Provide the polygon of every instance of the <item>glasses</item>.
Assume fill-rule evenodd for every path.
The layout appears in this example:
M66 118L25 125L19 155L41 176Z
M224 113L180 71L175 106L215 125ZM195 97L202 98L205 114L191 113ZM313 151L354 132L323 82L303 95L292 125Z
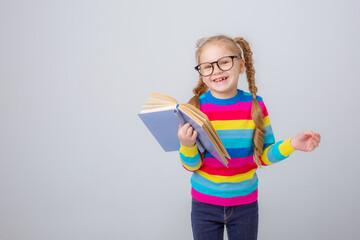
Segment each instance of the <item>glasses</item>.
M214 65L212 64L216 63L219 69L223 71L225 71L229 70L233 67L234 63L233 59L235 58L240 59L242 58L239 56L226 56L221 58L216 61L212 62L208 62L202 63L196 66L195 69L196 70L198 71L200 75L204 77L208 76L212 74L214 70Z

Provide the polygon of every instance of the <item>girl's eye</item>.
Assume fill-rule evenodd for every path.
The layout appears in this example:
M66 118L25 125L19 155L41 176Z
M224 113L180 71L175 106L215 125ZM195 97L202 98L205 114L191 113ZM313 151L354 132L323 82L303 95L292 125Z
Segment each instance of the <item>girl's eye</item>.
M225 65L229 63L229 61L227 60L222 61L220 63L221 65Z
M211 65L209 64L202 67L205 69L211 69Z

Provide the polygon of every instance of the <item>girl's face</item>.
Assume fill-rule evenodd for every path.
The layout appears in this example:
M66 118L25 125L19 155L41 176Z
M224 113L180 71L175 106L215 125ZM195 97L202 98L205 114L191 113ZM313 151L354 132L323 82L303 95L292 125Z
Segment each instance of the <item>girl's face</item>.
M224 71L218 68L216 63L213 64L214 70L212 74L206 77L202 77L204 82L210 90L211 93L214 97L222 99L230 98L236 96L239 74L244 72L245 67L243 59L233 58L234 65L230 70ZM209 43L203 48L199 57L199 63L210 62L214 62L225 56L233 56L238 55L233 51L231 51L229 47L226 46L226 44L219 42Z

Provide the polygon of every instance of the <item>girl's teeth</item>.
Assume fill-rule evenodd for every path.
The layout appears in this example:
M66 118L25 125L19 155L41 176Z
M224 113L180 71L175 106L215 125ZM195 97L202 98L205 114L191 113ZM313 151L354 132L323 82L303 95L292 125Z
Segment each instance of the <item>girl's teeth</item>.
M224 78L214 80L216 81L214 82L218 82L224 80L225 80L225 76Z

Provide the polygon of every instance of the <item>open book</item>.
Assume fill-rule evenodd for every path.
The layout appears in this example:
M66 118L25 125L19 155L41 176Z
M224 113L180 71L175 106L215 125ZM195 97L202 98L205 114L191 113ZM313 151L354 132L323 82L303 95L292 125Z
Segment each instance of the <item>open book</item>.
M228 162L226 157L230 159L230 157L213 126L207 116L195 107L189 104L180 104L174 99L166 95L157 93L152 93L150 98L148 98L146 104L138 115L165 151L178 151L180 147L179 140L177 136L178 129L180 124L190 123L193 128L198 132L197 140L196 141L199 152L207 151L220 161L223 165L227 166Z

